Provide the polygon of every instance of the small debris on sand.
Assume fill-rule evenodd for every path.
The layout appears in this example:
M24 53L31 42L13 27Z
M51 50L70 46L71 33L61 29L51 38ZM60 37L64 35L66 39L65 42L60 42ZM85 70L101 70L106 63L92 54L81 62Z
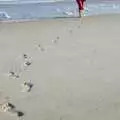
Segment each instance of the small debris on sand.
M23 81L25 82L21 85L23 89L22 88L22 92L30 92L33 86L33 85L30 80L30 82Z

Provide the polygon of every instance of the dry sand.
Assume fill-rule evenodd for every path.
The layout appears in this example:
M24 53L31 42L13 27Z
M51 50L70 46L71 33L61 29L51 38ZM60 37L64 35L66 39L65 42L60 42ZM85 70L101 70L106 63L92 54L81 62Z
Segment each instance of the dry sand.
M9 23L0 23L0 104L7 100L15 105L18 110L22 111L25 115L19 119L24 120L120 120L120 15L102 15L98 16L86 17L81 20L77 18L64 19L44 20L33 22ZM22 88L21 86L25 81L30 81L33 85L30 92L21 92ZM8 114L0 112L0 120L15 120L18 118L15 116L11 116ZM30 57L31 65L24 67L24 61L23 54L26 54ZM21 76L18 78L13 78L8 76L8 73L10 70Z

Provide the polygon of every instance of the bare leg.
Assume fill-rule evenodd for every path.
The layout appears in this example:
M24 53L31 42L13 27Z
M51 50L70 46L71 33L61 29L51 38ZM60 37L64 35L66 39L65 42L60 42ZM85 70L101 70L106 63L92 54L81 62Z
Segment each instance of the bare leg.
M79 8L79 16L81 19L81 10Z

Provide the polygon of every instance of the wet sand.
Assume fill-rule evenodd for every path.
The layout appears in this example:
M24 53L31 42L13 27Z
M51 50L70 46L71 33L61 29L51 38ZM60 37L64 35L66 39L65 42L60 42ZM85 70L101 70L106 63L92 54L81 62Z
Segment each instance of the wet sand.
M23 120L90 120L120 120L120 73L119 75L120 67L120 24L120 15L102 15L98 16L85 17L81 20L77 18L61 19L48 20L44 20L32 22L10 23L0 23L0 103L1 105L4 101L8 101L16 106L17 110L19 110L25 114L18 119ZM16 120L19 118L13 115L0 112L0 120ZM22 90L25 85L27 85L27 90L23 92ZM30 84L29 83L33 84L30 90L28 88ZM9 76L10 71L15 72ZM16 77L17 74L20 77Z

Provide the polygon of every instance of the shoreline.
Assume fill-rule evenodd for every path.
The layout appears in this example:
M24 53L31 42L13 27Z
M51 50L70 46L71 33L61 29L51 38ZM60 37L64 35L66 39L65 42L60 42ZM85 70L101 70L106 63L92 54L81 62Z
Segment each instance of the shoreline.
M100 14L96 15L84 16L80 18L78 17L80 16L76 17L62 17L48 18L44 18L36 19L32 19L24 20L26 19L20 20L1 20L0 23L19 23L30 22L34 22L45 21L58 20L66 20L64 19L69 20L70 20L74 19L72 20L76 19L80 19L80 20L93 17L99 17L112 16L119 16L120 14L120 13L114 13L116 14L110 13L106 13L108 14Z

